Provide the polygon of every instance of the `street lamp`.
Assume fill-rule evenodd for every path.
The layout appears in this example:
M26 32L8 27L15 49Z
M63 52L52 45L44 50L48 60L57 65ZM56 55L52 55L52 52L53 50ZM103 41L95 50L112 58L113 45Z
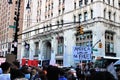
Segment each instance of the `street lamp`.
M101 39L97 41L92 47L93 48L99 43L101 42Z
M30 9L29 0L28 1L26 8L26 9Z

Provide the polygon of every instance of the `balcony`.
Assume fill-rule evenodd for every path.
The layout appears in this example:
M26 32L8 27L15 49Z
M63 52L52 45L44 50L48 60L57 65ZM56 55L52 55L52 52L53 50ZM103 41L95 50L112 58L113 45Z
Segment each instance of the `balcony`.
M106 51L105 56L116 57L116 53L111 52L107 52Z

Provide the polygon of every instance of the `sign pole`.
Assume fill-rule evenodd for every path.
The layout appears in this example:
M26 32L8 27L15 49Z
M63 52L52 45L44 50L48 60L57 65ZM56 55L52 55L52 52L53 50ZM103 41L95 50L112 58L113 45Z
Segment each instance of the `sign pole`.
M81 74L82 72L82 67L83 69L82 64L82 58L81 61Z

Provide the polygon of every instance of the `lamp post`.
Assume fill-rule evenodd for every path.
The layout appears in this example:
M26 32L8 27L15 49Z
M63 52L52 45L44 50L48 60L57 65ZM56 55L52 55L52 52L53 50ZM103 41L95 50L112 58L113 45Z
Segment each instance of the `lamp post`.
M94 48L100 41L101 43L101 39L99 40L94 44L92 48Z
M14 48L13 46L14 50L15 51L12 51L13 54L17 56L18 44L18 35L19 27L18 29L19 24L20 10L21 0L17 0L17 11L14 12L16 13L14 18L15 22L14 26L15 26L14 32L15 30L14 35L14 39L13 41L14 45L13 43ZM29 4L29 0L28 1L26 9L30 9ZM8 3L11 4L13 3L12 0L8 0Z
M18 43L18 35L19 27L18 29L19 24L19 20L20 12L20 8L21 0L17 0L17 4L18 2L17 7L17 11L14 12L16 13L14 17L15 22L14 26L15 26L14 39L13 41L14 45L14 51L12 52L14 55L18 55L17 54L18 47L17 49ZM8 0L8 3L11 4L12 4L12 0Z

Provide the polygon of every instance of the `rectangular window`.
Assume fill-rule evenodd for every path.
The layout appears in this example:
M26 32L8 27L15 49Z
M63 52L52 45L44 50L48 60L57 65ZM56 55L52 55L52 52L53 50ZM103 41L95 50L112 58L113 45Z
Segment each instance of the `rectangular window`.
M114 0L113 1L113 8L114 6Z
M79 14L79 22L82 22L82 16L83 15Z
M111 12L108 13L109 20L111 20Z
M50 10L50 3L48 6L48 10Z
M108 4L110 4L110 0L108 0Z
M110 51L111 53L114 52L114 47L113 43L110 43Z
M83 0L79 0L79 7L83 6L82 5Z
M60 8L58 11L58 12L60 16L61 11Z
M45 8L45 11L47 11L47 5Z
M110 43L108 42L106 42L105 47L106 45L105 50L105 52L108 53L110 52Z
M64 20L61 20L61 24L63 27Z
M114 51L114 38L113 40L114 34L113 36L114 33L106 31L105 34L105 52L108 53L113 53Z
M115 22L116 19L116 13L113 14L114 20Z
M59 0L59 6L61 4L61 0Z
M62 45L59 44L58 47L58 54L62 54L62 50L63 51Z
M87 12L84 12L84 21L86 21L88 16Z
M74 2L74 9L76 9L76 2Z
M65 3L65 0L63 0L63 3Z
M63 14L65 10L65 9L63 6L62 11Z
M104 19L106 16L106 9L104 9Z
M51 12L51 17L53 17L53 12Z
M93 10L91 10L91 20L93 17Z
M76 16L74 14L74 24L76 21Z
M79 46L93 46L92 43L92 37L88 37L88 36L92 36L92 32L90 31L88 32L83 32L85 33L81 35L77 35L76 38L76 45Z
M58 51L57 51L59 55L63 54L63 53L64 49L63 51L64 47L63 43L64 45L63 41L63 37L59 37L59 35L57 39L58 39Z
M120 3L118 4L119 6L120 9Z
M59 28L59 21L57 21L57 25Z
M85 0L84 3L86 6L88 4L88 0Z
M53 10L53 2L51 7L52 7Z

